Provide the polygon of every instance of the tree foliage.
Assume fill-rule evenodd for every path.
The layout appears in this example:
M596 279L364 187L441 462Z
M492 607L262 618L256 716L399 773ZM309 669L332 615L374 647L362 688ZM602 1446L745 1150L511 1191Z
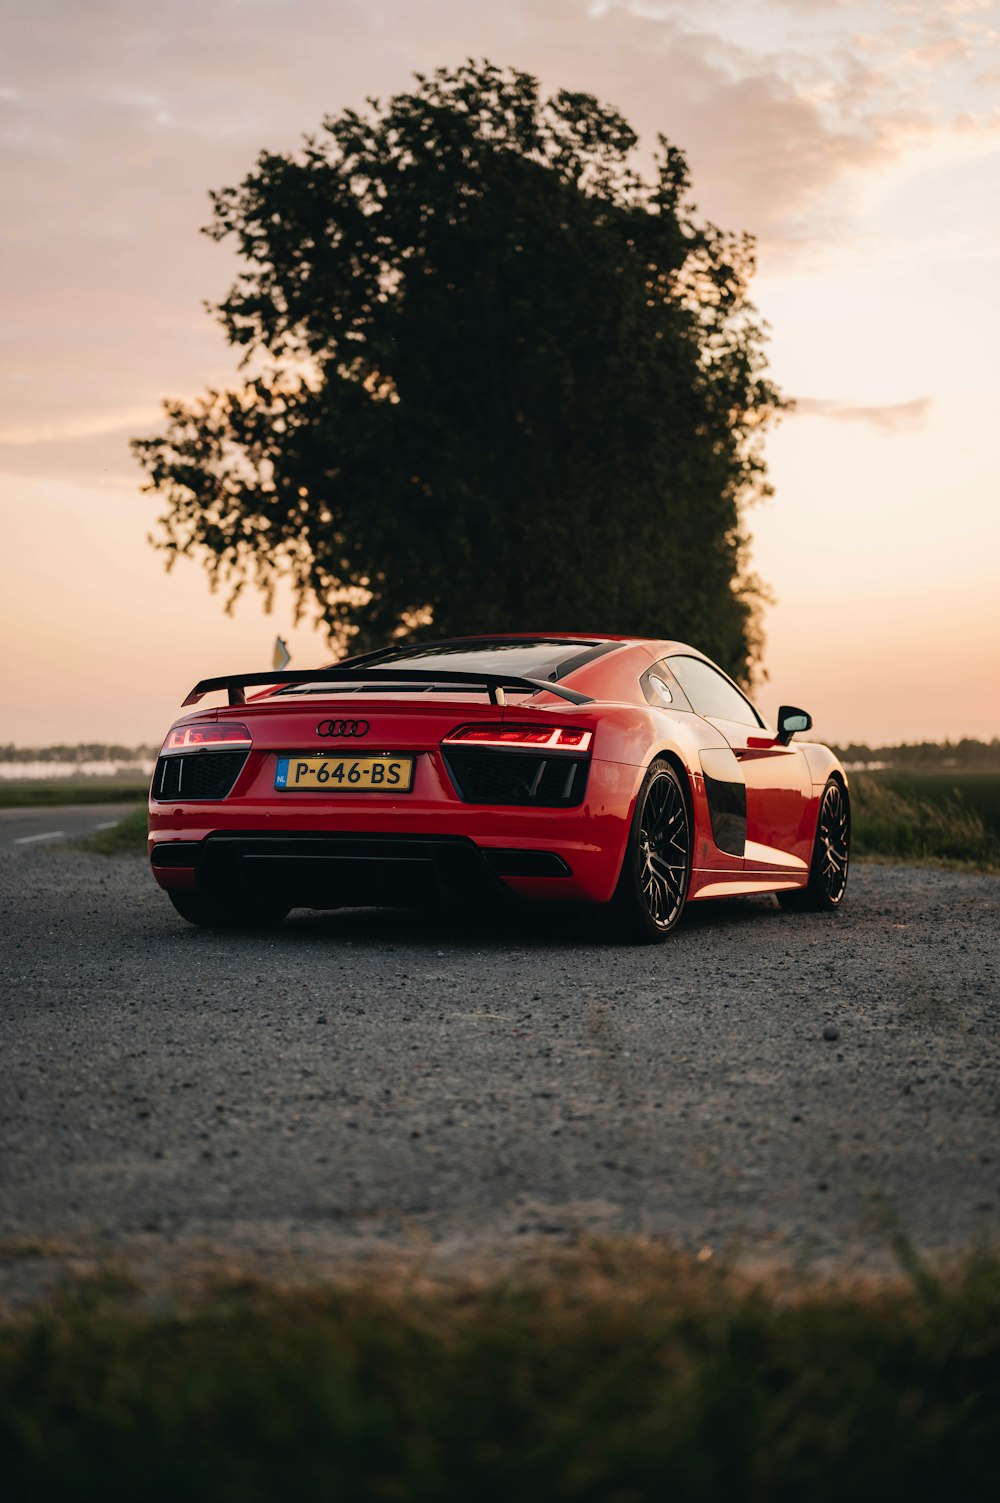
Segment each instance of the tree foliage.
M643 177L631 165L637 138L624 118L589 95L564 91L544 100L533 77L471 63L417 78L413 91L328 119L297 155L264 153L242 184L213 193L212 238L235 240L244 268L217 311L229 341L243 352L242 383L189 404L167 403L167 431L133 444L152 489L167 502L158 546L200 559L233 596L251 582L270 596L279 577L291 578L300 610L319 609L338 645L360 650L399 637L536 629L634 632L692 640L744 680L755 658L757 584L745 571L744 507L767 489L760 444L763 427L782 403L763 373L763 334L745 290L752 270L752 243L694 220L685 157L660 137L652 172Z

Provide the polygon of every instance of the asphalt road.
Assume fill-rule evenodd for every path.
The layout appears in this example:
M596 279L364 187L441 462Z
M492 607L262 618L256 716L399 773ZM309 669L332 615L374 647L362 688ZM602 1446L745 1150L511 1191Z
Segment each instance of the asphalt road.
M119 802L104 804L83 804L48 807L44 806L0 808L0 850L8 846L63 843L79 839L116 824L129 806Z
M37 1247L140 1249L174 1260L204 1244L242 1256L286 1253L327 1261L375 1249L424 1247L449 1257L513 1252L537 1239L636 1231L747 1260L830 1268L889 1267L891 1238L901 1230L921 1251L944 1252L998 1233L1000 1198L998 1063L1000 888L998 879L888 866L856 867L843 911L834 916L786 915L768 899L696 906L666 946L630 949L596 941L588 915L531 914L496 920L383 911L295 914L275 935L217 936L186 926L151 882L142 858L102 858L42 842L4 846L0 872L4 956L0 1034L0 1270L10 1298Z

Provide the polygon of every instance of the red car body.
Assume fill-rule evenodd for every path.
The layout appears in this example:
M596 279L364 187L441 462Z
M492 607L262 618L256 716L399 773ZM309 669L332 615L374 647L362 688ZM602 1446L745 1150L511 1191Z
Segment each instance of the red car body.
M149 805L149 853L154 877L182 909L183 893L282 892L288 906L329 907L461 895L480 883L530 899L610 904L619 886L641 791L652 765L668 764L684 790L688 819L686 901L753 893L805 891L815 871L821 802L832 782L848 797L845 771L828 747L791 740L791 730L812 724L803 711L781 711L788 724L771 728L728 678L698 651L679 642L607 636L538 634L426 644L351 660L309 677L287 673L204 681L186 703L222 687L232 703L191 713L172 727L154 774ZM412 759L412 787L277 789L279 765L321 756L344 777L380 758ZM264 680L263 690L246 697L246 687Z

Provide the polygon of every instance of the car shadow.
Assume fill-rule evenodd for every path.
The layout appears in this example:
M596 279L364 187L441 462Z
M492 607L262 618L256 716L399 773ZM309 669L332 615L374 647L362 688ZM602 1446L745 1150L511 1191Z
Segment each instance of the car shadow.
M560 948L635 949L604 932L603 915L588 905L543 904L510 904L489 912L443 907L412 909L373 908L324 911L298 909L272 934L298 946L344 944L371 946L402 945L427 949L445 946L471 948ZM691 904L668 944L727 929L743 929L784 917L772 895L755 896Z

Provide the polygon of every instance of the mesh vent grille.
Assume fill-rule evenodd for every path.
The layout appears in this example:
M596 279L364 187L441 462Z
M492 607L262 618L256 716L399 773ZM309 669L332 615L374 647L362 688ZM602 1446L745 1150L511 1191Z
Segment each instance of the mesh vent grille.
M545 807L570 807L580 804L584 795L587 776L587 761L563 757L545 758L500 751L457 752L449 749L445 759L455 787L463 801L476 804L515 805Z
M163 757L159 759L153 781L153 797L160 800L175 799L190 801L223 799L229 794L246 760L247 752L221 752L200 752L184 756Z

